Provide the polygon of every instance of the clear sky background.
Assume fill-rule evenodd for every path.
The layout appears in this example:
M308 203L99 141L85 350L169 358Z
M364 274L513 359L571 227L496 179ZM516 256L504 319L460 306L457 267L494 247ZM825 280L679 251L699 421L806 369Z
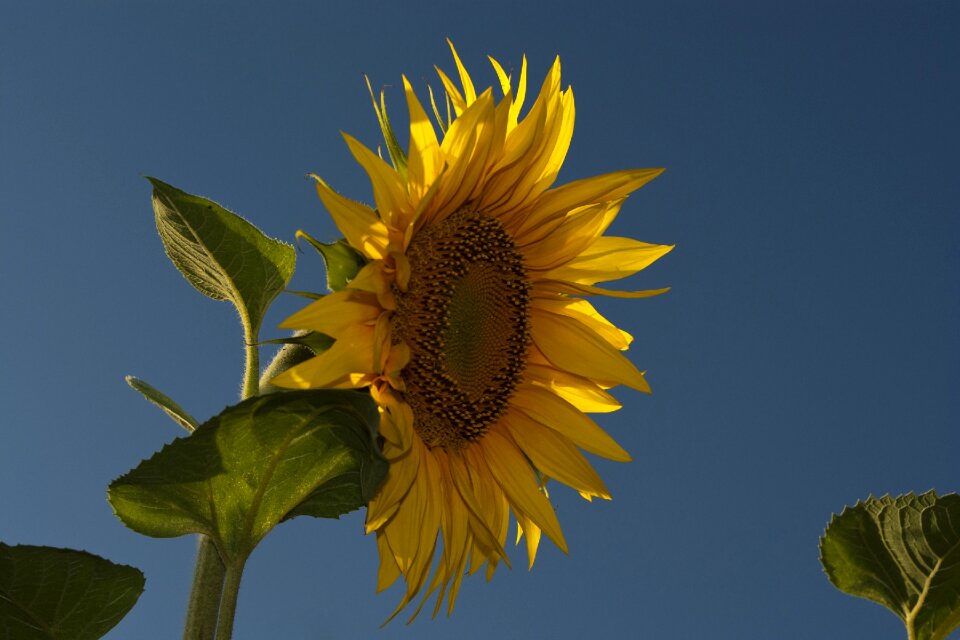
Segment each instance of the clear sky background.
M635 457L631 465L596 461L615 500L589 503L559 485L550 493L572 550L567 558L546 541L532 573L517 549L513 570L465 581L454 617L377 627L402 596L398 588L377 596L375 539L362 536L363 511L335 521L301 519L279 526L251 556L241 589L236 638L655 638L900 639L903 625L880 606L842 594L830 585L819 567L817 541L832 512L871 494L960 490L960 218L960 3L953 0L781 2L457 2L170 3L117 1L3 3L0 12L0 374L0 541L82 548L145 571L147 591L109 638L165 639L179 637L193 563L194 539L153 540L125 530L104 500L106 485L181 432L122 382L127 373L148 380L203 420L236 400L242 369L241 331L232 307L197 294L166 259L155 231L146 174L214 199L288 242L299 227L326 241L338 235L304 174L314 170L351 198L372 201L369 184L339 136L342 129L375 146L379 135L361 74L385 89L396 123L406 117L399 76L405 72L424 97L427 82L439 88L432 65L455 70L443 38L452 37L478 85L496 84L486 54L515 69L526 52L535 88L558 53L577 100L577 129L560 182L623 168L667 166L668 172L630 198L611 232L678 248L625 286L674 290L651 300L598 302L599 307L637 338L628 355L647 373L655 394L618 393L626 408L598 419ZM309 249L300 254L292 288L322 290L324 270ZM263 338L282 336L276 325L303 302L283 295L264 323Z

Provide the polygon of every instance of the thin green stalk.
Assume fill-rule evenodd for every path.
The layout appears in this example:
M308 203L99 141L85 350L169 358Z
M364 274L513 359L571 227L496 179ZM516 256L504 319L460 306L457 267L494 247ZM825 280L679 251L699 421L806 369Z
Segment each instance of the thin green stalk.
M231 640L239 589L245 562L245 558L232 562L226 571L226 577L220 606L216 640Z
M245 350L245 363L244 380L241 395L241 399L246 399L258 395L259 391L259 347L258 342L257 329L252 326L248 318L242 318L244 330Z
M225 567L213 541L207 536L201 535L197 537L199 544L184 633L183 640L211 640L231 637L238 590L243 568L243 561L231 563L237 565L236 569ZM241 400L256 396L259 392L259 352L257 331L246 316L242 316L245 348L245 366Z
M214 640L217 618L226 570L213 541L207 536L201 534L198 538L198 551L183 638L187 640Z

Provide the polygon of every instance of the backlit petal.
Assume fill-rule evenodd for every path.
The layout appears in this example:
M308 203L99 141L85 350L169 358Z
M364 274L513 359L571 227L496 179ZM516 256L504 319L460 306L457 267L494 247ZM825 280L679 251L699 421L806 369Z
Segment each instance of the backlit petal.
M595 380L627 385L635 389L649 393L650 388L644 377L628 359L591 329L576 320L534 308L531 314L534 341L546 357L557 367Z
M386 254L388 239L386 226L369 207L339 195L318 177L314 175L318 194L346 239L352 246L371 259L383 258Z
M631 460L630 455L590 418L562 399L545 389L530 385L520 385L513 400L513 406L530 418L566 437L582 449L614 461L627 462Z

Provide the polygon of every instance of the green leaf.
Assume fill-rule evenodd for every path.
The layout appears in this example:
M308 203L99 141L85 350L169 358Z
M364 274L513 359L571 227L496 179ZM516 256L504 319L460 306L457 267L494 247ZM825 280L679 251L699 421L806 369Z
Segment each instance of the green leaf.
M829 579L839 590L881 603L903 620L910 640L943 640L960 625L960 495L950 494L939 497L931 491L919 496L912 493L897 497L869 498L833 517L820 543L821 561Z
M342 239L330 244L321 243L300 229L296 234L297 239L304 238L322 255L327 271L327 286L332 291L341 291L351 281L366 263L365 257L359 252Z
M251 334L255 336L266 310L278 293L284 289L294 271L296 255L293 246L268 237L247 221L208 199L186 193L157 179L147 177L153 185L153 205L158 231L168 256L177 268L198 291L216 300L227 300L235 305L245 326L252 329Z
M257 544L279 521L301 514L335 517L368 503L385 475L387 466L374 440L379 413L368 394L355 391L322 390L285 392L255 397L228 408L199 427L192 435L178 439L111 484L107 495L116 515L129 527L148 536L170 537L199 532L211 536L226 564L245 558ZM306 499L313 506L296 509ZM348 481L354 488L350 493L343 488Z
M125 380L132 388L139 392L149 401L161 409L165 413L175 422L189 432L194 431L200 424L177 403L148 383L133 376L126 376Z
M134 605L143 591L145 581L142 572L132 567L115 564L88 552L49 547L25 545L9 546L0 542L0 640L92 640L100 638L118 623Z

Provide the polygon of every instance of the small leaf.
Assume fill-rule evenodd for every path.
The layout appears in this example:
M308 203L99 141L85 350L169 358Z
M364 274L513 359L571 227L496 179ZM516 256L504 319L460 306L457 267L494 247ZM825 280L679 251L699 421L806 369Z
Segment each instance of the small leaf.
M125 380L132 388L139 392L149 401L158 407L168 415L172 420L185 429L190 432L194 431L200 424L178 404L166 395L161 392L148 383L133 376L126 376Z
M960 495L950 494L939 497L931 491L919 496L912 493L897 497L869 498L833 517L820 543L821 561L829 579L839 590L881 603L903 620L910 640L943 640L960 625Z
M366 263L364 256L342 239L330 244L321 243L300 229L296 234L297 239L304 238L322 255L327 271L327 286L332 291L341 291L351 281Z
M145 581L142 572L132 567L115 564L88 552L49 547L25 545L9 546L0 542L0 640L94 640L103 636L119 622L134 605L143 591Z
M192 435L178 439L111 484L107 495L115 513L129 527L148 536L171 537L194 533L210 535L227 564L245 557L279 521L301 514L334 517L365 505L385 475L387 466L374 440L378 418L376 406L367 394L354 391L321 390L284 392L255 397L227 409L198 428ZM340 502L324 501L325 509L297 509L300 504L315 494L334 493ZM356 488L347 500L344 485L349 482Z
M236 307L245 326L248 322L255 336L266 310L278 293L284 289L294 271L296 255L292 246L268 237L247 221L208 199L186 193L155 178L148 178L153 185L153 205L158 231L168 256L177 268L198 291L214 299L231 301Z

